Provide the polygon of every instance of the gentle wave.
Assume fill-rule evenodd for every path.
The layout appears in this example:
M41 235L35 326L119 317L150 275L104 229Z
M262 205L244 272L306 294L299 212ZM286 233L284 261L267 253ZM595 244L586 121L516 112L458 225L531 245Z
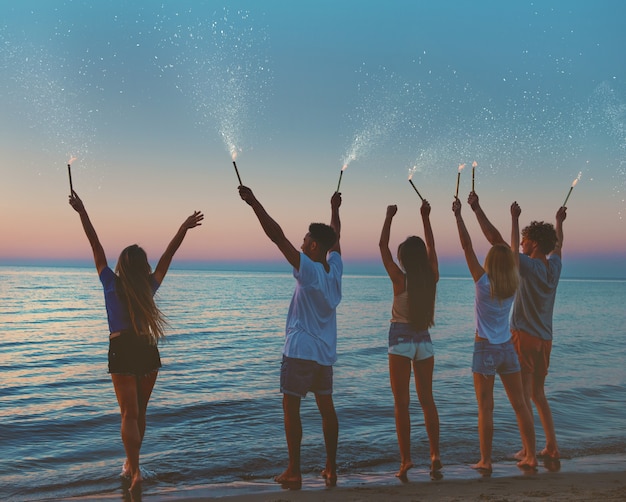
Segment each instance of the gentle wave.
M159 291L158 302L170 320L167 341L161 348L163 364L149 408L147 433L142 452L142 466L150 472L143 493L155 493L171 487L264 480L281 471L287 460L278 377L285 319L294 281L290 274L173 270ZM119 433L119 412L106 367L107 329L103 297L95 272L89 269L40 269L0 267L0 413L1 427L0 492L10 500L28 500L114 492L121 488L119 475L124 455ZM626 299L626 282L564 280L559 286L555 316L555 338L548 389L563 458L626 452L626 427L623 406L626 396L624 304ZM392 291L388 278L380 276L346 276L339 313L339 359L335 367L335 401L340 422L339 470L346 475L356 475L399 463L388 377L386 342ZM436 354L434 393L441 419L441 447L444 464L451 466L476 462L478 455L476 404L471 375L473 284L465 278L442 278L438 287L436 325L432 330ZM495 390L494 461L511 463L511 455L520 445L514 414L499 383ZM325 456L319 415L312 396L302 401L304 475L320 471ZM418 469L428 469L428 447L421 410L414 393L411 404L414 460ZM537 418L538 445L545 440Z

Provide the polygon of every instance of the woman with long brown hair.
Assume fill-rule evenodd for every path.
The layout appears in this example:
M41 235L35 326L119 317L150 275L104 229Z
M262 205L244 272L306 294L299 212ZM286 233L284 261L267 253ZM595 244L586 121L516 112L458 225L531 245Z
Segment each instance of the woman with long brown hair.
M108 365L121 413L121 435L126 455L122 475L129 478L131 491L141 485L142 478L139 463L140 450L146 427L146 410L161 364L157 343L163 338L165 322L163 315L156 305L153 296L165 277L175 253L181 244L188 229L201 225L204 215L197 210L183 222L162 256L153 273L144 249L135 244L124 249L121 253L114 272L108 265L105 253L83 203L73 190L68 202L79 214L83 228L91 246L95 264L104 292L110 334L109 339Z
M399 264L395 263L389 247L391 223L397 211L397 205L388 205L379 243L381 257L386 270L392 282L394 295L389 340L388 355L391 387L393 392L396 427L401 458L400 471L395 475L403 480L407 480L407 471L412 468L410 437L411 429L409 409L410 395L409 388L412 366L414 374L417 393L424 415L425 425L430 445L431 477L437 479L441 477L440 471L442 467L439 449L439 418L432 391L432 382L434 366L434 352L429 330L434 323L436 285L439 278L438 263L433 235L429 217L431 208L427 201L423 201L420 211L424 227L425 241L416 236L409 237L399 246L397 255Z
M486 256L484 266L478 261L468 232L461 214L461 201L455 197L452 208L457 224L460 240L469 270L475 283L475 319L476 323L472 369L476 396L478 404L478 422L481 459L471 467L486 475L490 475L492 470L493 411L494 407L493 392L496 372L500 376L508 398L515 412L525 455L518 463L519 468L535 470L537 463L535 452L535 434L532 415L524 399L520 364L511 339L512 335L509 328L509 315L519 283L517 256L506 243L493 245ZM470 200L476 195L472 192Z

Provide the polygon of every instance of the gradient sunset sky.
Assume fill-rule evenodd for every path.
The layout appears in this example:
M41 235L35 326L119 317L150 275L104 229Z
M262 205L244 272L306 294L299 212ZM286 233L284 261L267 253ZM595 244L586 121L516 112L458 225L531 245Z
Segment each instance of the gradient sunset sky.
M500 1L385 1L347 0L218 2L214 1L23 1L4 4L0 38L1 169L0 194L0 263L85 263L92 255L76 214L68 204L67 160L73 156L73 186L85 203L112 265L124 246L138 242L155 262L184 218L196 209L207 215L203 226L190 232L176 257L175 265L190 262L241 264L282 260L276 248L264 235L252 211L239 197L230 151L236 148L239 173L298 248L310 221L329 221L331 196L344 163L354 154L342 178L342 248L347 270L361 263L378 263L378 237L388 203L400 206L391 234L394 247L409 234L422 235L418 198L406 180L411 167L415 184L432 205L432 220L443 273L466 272L451 207L459 164L465 163L458 194L476 247L484 256L487 246L465 201L471 186L471 163L476 160L476 189L485 210L507 239L510 233L510 203L516 199L522 207L521 226L537 219L552 222L574 179L581 177L569 200L565 224L564 275L626 278L626 67L624 63L626 4L622 0Z

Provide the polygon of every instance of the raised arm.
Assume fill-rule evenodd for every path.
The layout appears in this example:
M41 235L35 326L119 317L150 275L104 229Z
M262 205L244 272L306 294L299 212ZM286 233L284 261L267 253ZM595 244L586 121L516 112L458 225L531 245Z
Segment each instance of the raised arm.
M392 282L395 295L402 293L405 287L404 282L405 284L404 274L400 268L395 262L389 248L390 232L393 218L397 212L397 205L389 205L386 210L386 214L379 241L379 248L383 264Z
M275 243L287 260L295 269L299 270L300 260L300 253L290 242L286 237L278 223L272 219L254 195L251 189L245 186L241 185L239 191L240 196L246 203L252 207L264 231L271 241Z
M512 203L511 208L512 223L511 228L511 247L516 265L519 267L520 237L519 226L519 217L521 213L521 209L516 201Z
M169 244L160 259L154 272L154 277L158 284L161 284L168 270L174 255L182 243L188 230L200 225L205 216L199 211L194 211L193 214L186 218Z
M93 254L95 266L99 275L104 268L107 267L107 261L104 250L101 244L82 201L74 190L69 197L69 203L80 216L81 222L85 233L91 246Z
M336 233L337 238L335 243L328 252L336 251L341 255L340 241L341 223L339 213L339 208L342 202L341 194L339 192L335 192L331 198L331 220L330 225Z
M422 205L420 210L422 218L424 230L425 240L429 262L435 276L435 282L438 282L439 277L438 262L432 228L429 217L431 209L430 203L426 200L423 200Z
M501 244L508 245L494 225L489 221L486 215L480 206L478 196L473 190L468 197L468 203L474 212L483 233L487 239L492 245Z
M566 207L560 207L556 215L556 226L555 228L557 236L557 241L554 249L551 254L554 254L561 257L563 241L563 222L566 218Z
M472 246L472 242L461 214L461 201L456 197L452 206L452 210L455 216L460 240L470 272L475 283L484 273L484 269L480 264L476 256Z

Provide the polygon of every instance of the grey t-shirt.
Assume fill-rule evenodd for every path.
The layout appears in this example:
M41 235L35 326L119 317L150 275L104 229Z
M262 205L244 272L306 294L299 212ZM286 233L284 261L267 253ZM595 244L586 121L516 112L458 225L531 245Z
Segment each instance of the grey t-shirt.
M520 330L548 341L552 340L552 330L553 312L557 287L562 267L561 258L557 255L550 255L547 259L547 268L541 260L532 258L520 253L520 286L515 298L511 321L511 329Z

